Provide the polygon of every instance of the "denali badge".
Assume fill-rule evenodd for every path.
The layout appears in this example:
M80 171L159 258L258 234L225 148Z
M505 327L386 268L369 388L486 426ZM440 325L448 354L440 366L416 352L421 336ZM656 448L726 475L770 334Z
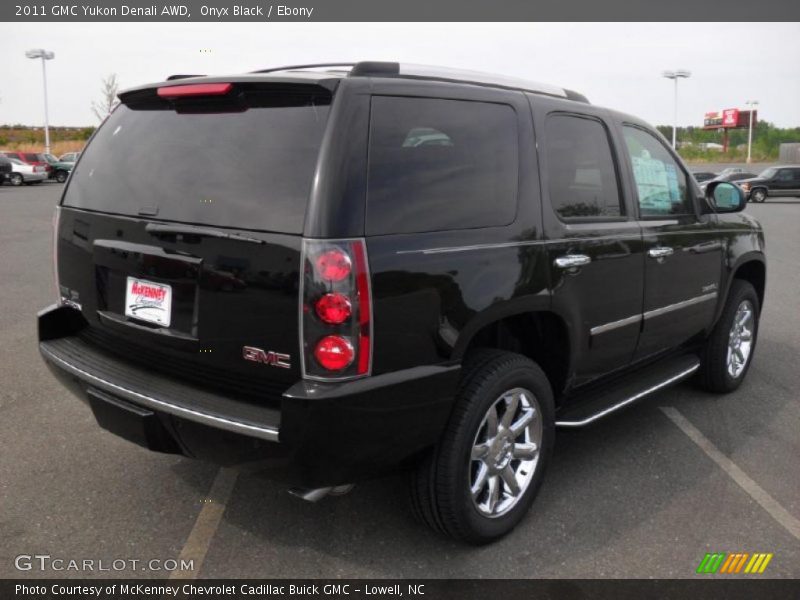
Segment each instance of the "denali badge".
M243 359L251 361L258 362L269 365L282 368L291 368L290 359L290 355L279 353L272 351L266 351L259 348L248 346L243 346Z

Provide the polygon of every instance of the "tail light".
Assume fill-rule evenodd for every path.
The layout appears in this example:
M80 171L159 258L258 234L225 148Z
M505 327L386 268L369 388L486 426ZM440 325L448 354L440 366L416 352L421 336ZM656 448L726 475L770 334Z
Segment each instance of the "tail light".
M361 240L303 240L300 328L302 351L303 376L309 379L327 380L350 379L369 375L371 371L372 347L372 308L370 279L365 242Z

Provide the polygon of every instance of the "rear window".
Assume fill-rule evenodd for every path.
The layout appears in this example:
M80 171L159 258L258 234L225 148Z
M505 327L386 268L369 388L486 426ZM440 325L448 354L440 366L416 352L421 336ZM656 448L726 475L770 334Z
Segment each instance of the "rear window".
M26 161L34 161L32 162L43 160L37 154L33 153L25 153L23 156Z
M372 235L434 231L508 225L516 216L518 168L518 137L514 110L509 105L455 100L395 97L374 97L372 101L369 150L367 233Z
M162 220L289 233L301 233L320 146L329 111L330 95L322 92L289 94L262 90L240 91L230 105L219 100L179 102L177 111L164 101L151 98L129 106L121 105L105 122L82 154L79 167L73 172L64 204L78 208L134 216L152 216Z

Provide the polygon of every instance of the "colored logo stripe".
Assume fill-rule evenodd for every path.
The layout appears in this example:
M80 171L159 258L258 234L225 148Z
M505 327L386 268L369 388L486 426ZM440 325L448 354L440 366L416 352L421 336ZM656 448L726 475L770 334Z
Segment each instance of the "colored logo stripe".
M763 573L775 554L771 553L756 553L752 554L746 553L706 553L703 559L695 571L699 574L736 574L741 573L743 568L745 574L759 574Z

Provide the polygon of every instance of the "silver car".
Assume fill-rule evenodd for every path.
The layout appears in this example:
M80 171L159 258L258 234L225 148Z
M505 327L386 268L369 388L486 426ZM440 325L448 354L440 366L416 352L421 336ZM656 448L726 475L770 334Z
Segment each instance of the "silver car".
M31 165L23 162L15 158L7 158L12 164L12 171L8 178L11 185L19 186L24 183L28 185L42 183L47 177L47 172L45 166Z

